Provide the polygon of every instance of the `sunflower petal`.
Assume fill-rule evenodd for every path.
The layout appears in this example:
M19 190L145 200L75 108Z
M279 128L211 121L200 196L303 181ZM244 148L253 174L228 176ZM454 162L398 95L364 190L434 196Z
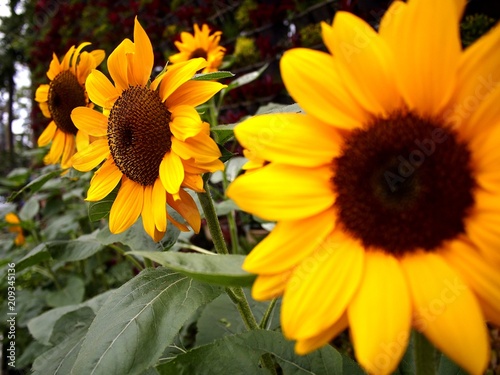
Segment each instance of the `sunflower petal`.
M301 340L316 336L336 323L342 316L359 286L362 276L364 260L364 250L361 245L351 239L340 231L335 231L329 239L299 265L294 270L285 290L282 306L282 328L286 337L297 340Z
M154 184L153 189L151 194L153 206L152 210L155 226L160 232L166 232L167 227L166 208L166 192L164 188L160 179L157 179Z
M63 132L57 129L53 138L51 147L48 154L45 156L44 161L47 164L55 164L59 162L63 153L67 135Z
M160 178L163 185L166 191L174 196L178 194L181 185L184 178L184 170L182 162L179 156L173 152L169 150L165 155L160 165L159 172Z
M41 84L37 89L35 93L35 101L40 102L47 102L48 100L48 94L50 86L51 85L45 84Z
M76 148L78 152L83 150L89 146L90 142L90 138L89 134L82 130L78 130L78 131L75 137L76 143Z
M168 108L180 105L186 105L194 107L204 103L214 96L219 91L227 86L217 82L207 81L195 81L191 80L184 83L175 90L166 100L166 104Z
M74 168L80 171L90 171L98 165L105 159L109 156L110 153L108 143L106 139L98 139L90 144L88 147L74 155L72 163Z
M136 222L142 210L144 197L144 187L141 185L123 176L121 185L116 198L111 208L109 219L109 226L111 233L116 234L123 232Z
M92 43L87 42L83 42L76 48L71 59L70 70L76 77L77 75L77 63L81 50L87 46L91 44Z
M273 114L269 115L254 116L238 125L234 129L235 136L243 147L251 151L260 158L272 162L285 163L300 166L312 167L330 163L339 153L341 144L343 143L341 135L330 126L323 124L311 116L299 114Z
M181 215L191 227L195 233L198 233L201 227L201 218L196 204L192 197L185 190L179 190L179 195L180 199L174 199L169 193L167 196L167 203Z
M399 263L395 258L380 251L368 251L365 256L365 268L364 275L359 288L348 308L348 315L353 343L358 361L369 373L378 374L389 374L395 370L405 352L408 343L411 327L412 308L407 283Z
M328 124L348 129L356 128L367 122L370 116L354 100L342 84L342 79L339 74L334 58L330 55L320 51L301 48L295 48L285 52L280 62L281 72L284 83L290 94L307 113Z
M144 189L143 201L143 205L141 213L142 221L144 229L148 235L152 238L154 238L156 229L154 221L153 212L153 200L152 196L153 192L153 186L145 186Z
M188 60L190 61L175 64L169 67L165 75L160 84L160 96L164 102L174 91L175 91L184 83L191 79L197 71L205 67L207 63L205 59L201 58L195 58Z
M86 107L76 107L71 113L71 118L73 122L78 129L82 130L91 135L97 137L102 137L107 135L108 122L108 118L102 114L90 108Z
M59 61L58 57L53 52L53 57L50 63L49 68L49 69L46 74L49 79L51 81L63 70Z
M71 159L74 154L75 154L76 150L75 137L71 136L66 136L65 141L65 143L63 151L61 158L61 168L66 169L70 167L71 167Z
M259 275L254 282L252 288L252 296L255 300L262 301L268 300L282 295L285 289L287 283L292 273L291 271L284 271L286 272L270 275Z
M47 102L40 102L39 105L40 110L41 110L43 115L47 118L52 118L52 116L49 109L48 104Z
M172 119L170 125L170 129L173 135L180 140L183 141L200 133L202 121L197 111L193 107L185 105L181 105L170 109L172 115Z
M86 89L88 94L91 101L98 105L106 109L110 109L112 106L115 100L119 97L120 93L112 84L104 74L97 70L93 70L87 78L86 83Z
M220 151L216 143L208 136L202 133L200 133L195 136L187 139L185 142L181 141L175 137L172 138L172 150L180 157L185 160L188 160L192 158L197 162L202 163L210 163L220 157L221 155Z
M128 74L128 64L127 53L132 53L135 51L135 47L130 39L124 39L115 49L109 56L107 62L108 70L117 88L122 91L129 87Z
M414 308L414 326L420 331L441 351L465 370L473 374L482 374L486 367L489 353L489 346L486 328L480 307L475 297L458 273L447 264L442 257L434 253L420 252L407 255L400 261L406 275Z
M134 25L134 38L135 52L133 56L133 73L137 84L144 86L146 85L150 77L152 71L154 60L153 49L149 38L136 17Z
M242 175L231 184L227 191L227 196L234 200L241 209L267 220L294 220L308 217L324 211L332 206L335 198L331 186L331 178L332 172L330 166L317 167L308 169L294 166L275 164L270 164L265 167L252 173Z
M58 128L54 121L51 121L39 137L37 143L39 147L43 147L50 143L53 139Z
M123 174L118 168L112 158L108 158L98 170L94 174L91 181L86 200L89 201L98 201L106 197L118 184L122 178Z
M293 221L280 221L266 238L260 242L250 253L246 258L242 268L251 273L266 274L273 274L280 273L293 268L307 257L325 241L328 235L334 229L334 212L330 209L311 217Z

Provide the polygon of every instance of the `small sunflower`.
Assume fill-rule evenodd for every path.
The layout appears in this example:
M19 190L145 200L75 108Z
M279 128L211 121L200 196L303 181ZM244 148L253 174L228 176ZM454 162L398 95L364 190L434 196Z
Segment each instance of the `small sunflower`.
M73 45L65 55L61 62L54 53L47 75L51 84L42 84L36 89L35 98L44 116L52 120L38 139L38 146L42 147L52 143L49 153L44 158L45 164L56 164L60 162L63 169L71 167L71 158L77 149L81 149L89 144L89 135L76 128L70 117L71 111L78 106L87 106L92 108L93 104L89 102L85 87L85 81L91 70L96 68L104 59L105 55L104 50L96 50L89 52L81 50L91 44L87 42L80 44L76 49Z
M11 212L5 215L5 220L9 225L9 231L17 234L16 238L14 240L15 245L18 246L22 246L25 242L25 238L22 227L21 227L19 218L15 213Z
M191 59L201 57L207 60L207 65L203 68L202 73L208 73L217 71L222 62L226 49L218 44L219 43L222 33L221 31L217 31L210 35L210 29L208 25L203 24L201 30L197 24L194 25L194 35L187 32L181 32L181 41L176 41L175 44L180 52L169 57L170 62L174 64L187 61Z
M73 157L73 168L82 171L89 171L105 161L93 176L87 196L87 201L98 201L104 198L121 182L119 190L110 212L109 225L112 233L119 233L130 227L141 214L145 230L155 241L159 241L165 233L168 219L182 230L188 230L185 225L174 220L166 211L166 203L175 209L196 232L200 229L200 216L194 201L182 187L190 188L198 192L204 191L201 174L223 169L220 152L216 144L210 137L209 124L203 122L195 108L210 98L225 86L216 82L190 80L196 72L206 66L206 61L201 58L178 64L148 83L153 66L153 49L147 34L136 19L134 30L134 43L127 38L112 52L107 61L109 73L114 81L114 85L100 72L94 69L87 79L86 85L90 100L104 109L104 115L85 107L75 108L71 116L77 127L95 137L103 137L92 142L90 146Z
M337 12L332 26L322 23L322 37L330 53L298 48L286 52L281 61L281 73L287 89L306 114L273 114L254 117L235 127L235 134L242 146L270 164L236 179L226 193L244 210L277 223L275 229L248 255L243 268L258 275L252 293L258 301L283 295L281 320L284 336L296 341L295 352L304 354L324 345L349 326L358 362L372 374L388 374L395 370L407 347L411 327L421 332L439 349L471 374L482 374L488 363L489 345L485 320L500 326L500 105L500 26L496 26L473 45L462 51L459 36L459 21L466 1L455 0L394 2L384 16L378 32L351 13Z

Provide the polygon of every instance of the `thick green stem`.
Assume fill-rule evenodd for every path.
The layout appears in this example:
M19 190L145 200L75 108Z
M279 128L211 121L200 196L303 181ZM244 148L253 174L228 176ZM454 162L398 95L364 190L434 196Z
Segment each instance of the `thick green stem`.
M200 203L204 213L208 228L212 237L215 249L218 254L225 255L229 254L222 232L210 192L208 184L208 177L205 175L204 182L204 193L197 193ZM226 288L226 292L231 299L235 304L239 312L246 327L249 331L260 329L259 325L257 322L244 293L242 287L234 287L232 288ZM269 370L271 374L275 375L277 374L274 362L270 354L267 353L261 356L261 363L263 367Z
M420 333L415 331L414 336L415 372L416 370L415 375L432 375L436 374L436 350L434 346L430 343L424 335Z
M238 240L238 234L236 220L236 215L234 210L231 210L227 216L230 233L231 241L231 253L235 254L238 253L238 249L239 245ZM224 190L226 190L229 184L227 178L225 171L223 174L223 182Z

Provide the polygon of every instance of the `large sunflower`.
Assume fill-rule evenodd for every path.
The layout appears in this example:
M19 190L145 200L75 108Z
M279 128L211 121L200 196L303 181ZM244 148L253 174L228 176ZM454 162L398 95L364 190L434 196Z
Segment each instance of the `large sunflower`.
M181 32L181 41L176 41L175 44L180 52L169 57L169 61L174 64L187 61L193 58L197 58L201 57L207 59L207 65L203 68L202 73L207 73L216 71L221 64L226 50L225 48L219 45L219 43L222 33L221 31L217 31L211 34L210 33L211 31L208 25L203 24L201 30L197 24L194 25L194 35L187 32Z
M253 296L260 300L283 295L281 322L285 336L296 341L295 351L305 354L325 344L349 326L358 362L373 374L387 374L395 369L406 349L411 327L423 333L435 346L473 375L482 373L487 365L489 349L486 320L500 326L500 105L500 53L500 30L498 26L466 50L461 50L458 27L465 0L413 0L393 3L383 18L378 32L352 14L338 11L331 26L322 24L323 39L330 53L304 49L287 50L280 63L283 80L290 93L307 114L272 114L251 118L235 128L236 137L244 147L270 164L238 178L226 192L242 209L277 223L275 229L248 255L243 268L259 275L253 287Z
M38 103L44 116L52 120L42 133L38 139L38 146L42 147L52 143L49 153L44 158L45 164L55 164L60 162L62 168L71 168L71 158L77 150L86 147L89 143L88 134L77 129L70 118L71 111L78 106L87 106L91 108L93 104L89 102L85 87L85 81L91 70L96 68L104 59L105 55L104 50L96 50L89 52L81 50L91 44L86 42L80 44L77 48L71 47L60 62L58 58L54 53L47 75L51 84L43 84L38 87L35 94L35 99Z
M105 161L92 178L87 197L88 202L102 200L121 182L119 190L110 212L109 225L112 233L119 233L130 227L141 214L145 231L156 241L160 240L166 231L167 219L183 230L187 230L185 225L174 220L166 211L167 203L183 216L189 225L197 232L200 227L200 216L194 201L182 187L187 187L199 192L203 191L202 173L224 169L216 143L210 137L209 125L201 121L199 114L194 107L206 101L225 86L216 82L190 80L196 72L206 66L206 61L201 58L178 64L148 83L153 66L153 52L151 42L136 18L134 30L134 43L127 38L112 52L107 61L109 73L114 81L114 85L100 72L95 70L89 75L86 84L90 99L104 109L104 115L85 107L76 108L72 113L72 118L78 128L96 137L104 137L91 143L89 147L73 156L73 168L82 171L89 171Z

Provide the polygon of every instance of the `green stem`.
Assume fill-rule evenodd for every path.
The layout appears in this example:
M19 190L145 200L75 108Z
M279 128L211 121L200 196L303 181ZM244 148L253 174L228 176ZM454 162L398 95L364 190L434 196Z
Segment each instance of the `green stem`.
M114 250L124 257L132 262L136 268L138 268L141 272L144 268L144 266L136 259L134 257L127 254L126 254L125 250L124 250L118 246L117 245L109 244L108 247Z
M268 323L275 306L276 306L277 300L277 298L276 298L272 300L271 301L263 316L259 325L261 329L267 329Z
M203 210L209 231L210 231L216 252L221 255L227 255L229 254L222 232L220 225L211 196L208 184L208 177L204 175L204 193L197 193L201 206ZM231 299L235 304L248 331L260 329L259 325L257 322L244 293L242 287L233 287L231 288L226 288L226 292ZM261 356L261 360L262 366L270 371L273 375L277 374L274 362L270 354L268 353Z
M228 223L230 232L231 244L231 253L235 254L238 253L239 244L238 241L238 234L236 222L236 215L234 210L231 210L227 216ZM223 177L223 183L224 191L226 191L229 184L228 183L227 177L225 172L224 170Z
M415 375L432 375L436 374L436 350L434 346L430 343L424 335L420 333L415 331L414 334L414 343L415 365Z
M50 266L50 264L46 263L45 266L50 277L54 283L57 289L58 290L62 290L62 287L58 280L56 275Z

